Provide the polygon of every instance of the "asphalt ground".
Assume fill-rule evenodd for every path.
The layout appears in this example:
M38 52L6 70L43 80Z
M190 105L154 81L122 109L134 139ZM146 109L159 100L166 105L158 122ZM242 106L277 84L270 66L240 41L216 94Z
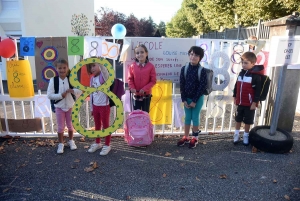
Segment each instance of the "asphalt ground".
M76 138L77 150L71 151L67 146L63 155L56 154L57 145L56 138L16 138L12 139L0 138L0 200L4 201L31 200L64 200L68 201L87 200L91 201L98 200L108 201L117 200L184 200L210 201L227 200L234 201L247 200L251 201L260 200L264 201L283 200L300 200L300 132L292 134L294 138L294 145L290 153L284 154L274 154L257 151L250 146L245 146L240 143L234 146L230 138L212 138L202 137L200 142L194 150L187 147L177 147L176 143L179 136L162 136L156 137L154 142L150 146L141 148L130 147L119 137L112 137L112 151L106 156L100 156L98 151L94 153L88 153L87 148L93 140Z

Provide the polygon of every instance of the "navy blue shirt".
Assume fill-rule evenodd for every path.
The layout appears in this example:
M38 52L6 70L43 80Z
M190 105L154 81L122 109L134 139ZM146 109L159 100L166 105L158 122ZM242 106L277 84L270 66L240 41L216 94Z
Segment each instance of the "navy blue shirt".
M187 98L192 99L192 100L195 104L201 96L203 95L205 90L207 86L207 78L206 71L202 69L200 76L200 80L199 82L198 74L198 70L199 66L192 66L190 63L186 74L186 78L185 79L184 72L185 67L184 65L181 69L180 78L180 89L182 102L187 101Z

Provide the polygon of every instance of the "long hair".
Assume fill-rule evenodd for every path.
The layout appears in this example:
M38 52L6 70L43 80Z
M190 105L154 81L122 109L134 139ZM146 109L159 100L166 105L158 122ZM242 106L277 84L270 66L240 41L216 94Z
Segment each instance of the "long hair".
M146 53L148 53L148 51L145 45L144 44L140 44L136 46L134 50L135 53L136 49L136 48L141 47L143 48ZM148 56L147 54L145 63L147 63L149 61ZM136 62L140 62L139 61L136 57L135 60Z

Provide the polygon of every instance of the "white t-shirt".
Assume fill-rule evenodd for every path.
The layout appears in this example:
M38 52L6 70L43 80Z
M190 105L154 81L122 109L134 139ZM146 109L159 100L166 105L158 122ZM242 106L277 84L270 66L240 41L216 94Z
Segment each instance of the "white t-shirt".
M92 93L93 99L93 105L98 106L105 106L109 104L109 100L106 94L100 91L97 91ZM99 78L99 76L95 77L93 77L92 80L92 87L96 88L100 86L101 86Z

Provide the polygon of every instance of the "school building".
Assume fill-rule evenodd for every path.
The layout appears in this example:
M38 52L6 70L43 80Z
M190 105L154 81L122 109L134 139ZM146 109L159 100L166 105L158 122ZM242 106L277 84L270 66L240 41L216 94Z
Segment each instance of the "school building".
M90 30L88 34L90 36L95 36L94 17L94 1L90 0L44 0L40 1L34 0L0 0L0 34L1 38L9 36L17 38L21 36L44 37L74 36L75 35L72 31L72 26L71 21L74 16L85 15L87 18L87 25ZM6 80L6 61L3 57L0 63L0 68L3 80ZM32 69L33 79L35 79L35 70L34 59L33 57L29 57ZM69 58L70 66L73 66L74 58Z

